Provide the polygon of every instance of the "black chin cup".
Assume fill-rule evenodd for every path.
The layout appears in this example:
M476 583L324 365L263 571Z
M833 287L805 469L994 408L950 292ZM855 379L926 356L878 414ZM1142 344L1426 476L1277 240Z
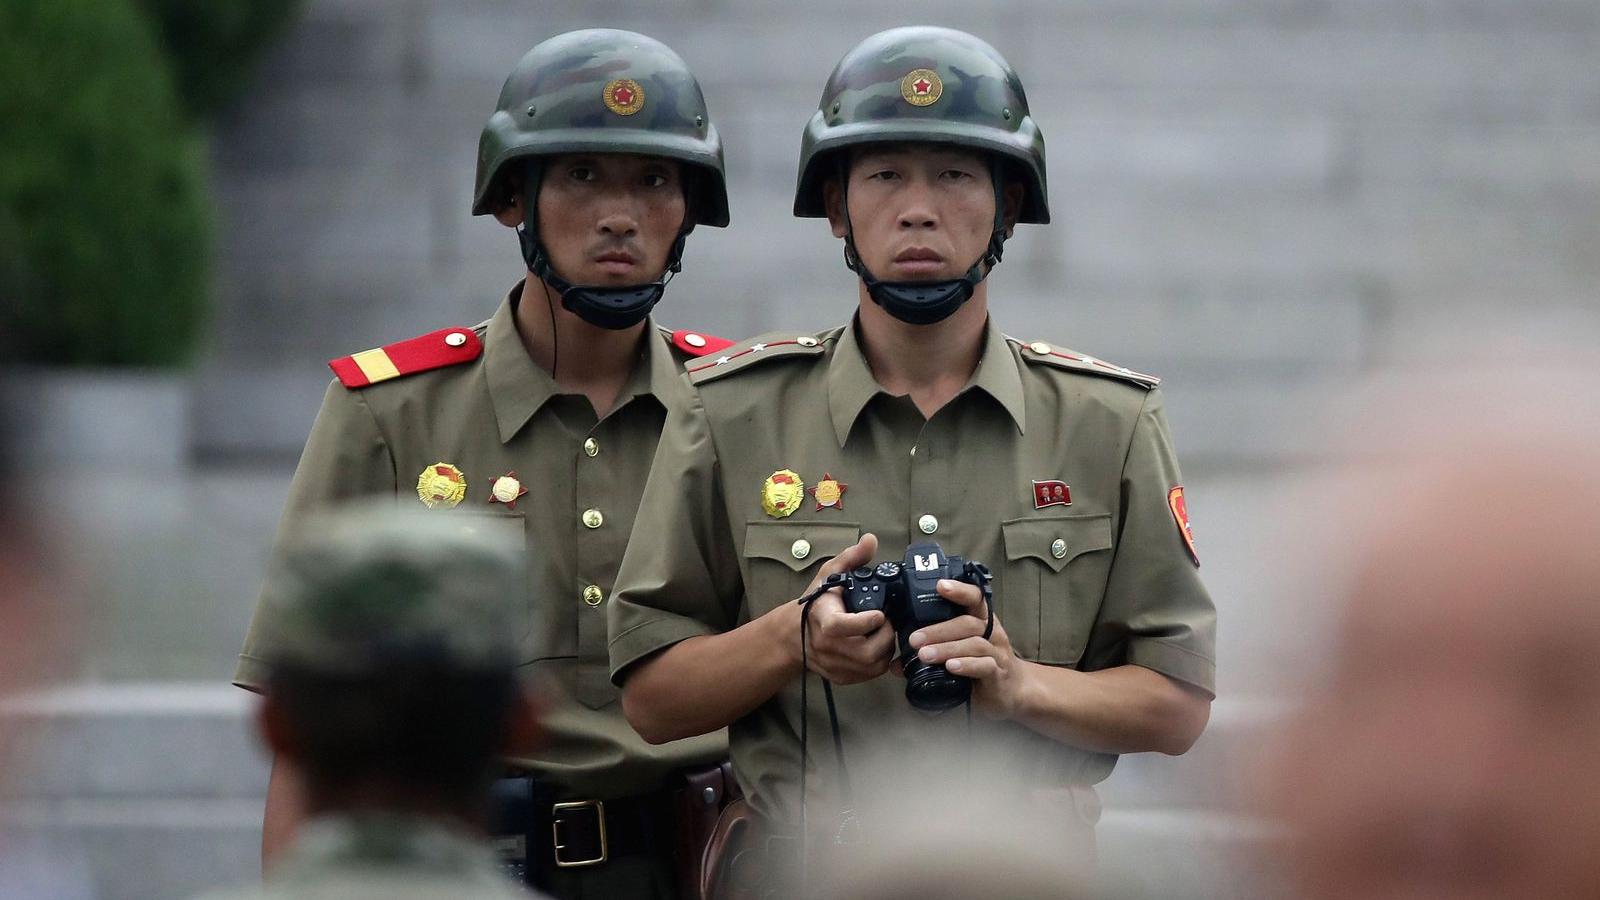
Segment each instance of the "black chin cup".
M611 330L624 330L642 322L661 299L669 282L681 269L682 254L691 225L687 219L671 250L666 270L660 279L645 284L616 287L574 285L556 273L537 235L537 221L534 215L542 172L530 164L522 200L525 213L524 227L516 229L521 252L529 271L546 282L560 294L563 307L594 326Z

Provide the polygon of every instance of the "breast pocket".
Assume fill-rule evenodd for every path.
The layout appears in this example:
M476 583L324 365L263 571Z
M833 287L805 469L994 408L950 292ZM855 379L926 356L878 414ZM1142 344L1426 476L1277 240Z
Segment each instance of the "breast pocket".
M535 646L537 637L549 635L545 629L534 630L533 593L531 589L533 575L531 559L527 559L527 544L526 521L523 513L511 511L499 512L456 511L451 512L468 538L478 537L514 548L523 555L527 569L521 585L514 595L503 599L510 607L512 621L524 662L545 655L554 655L547 652L548 647Z
M799 597L813 578L820 563L836 556L859 539L859 523L822 523L752 522L747 525L744 547L747 601L751 618L757 617L785 602Z
M1080 660L1100 606L1110 568L1112 541L1111 515L1102 515L1020 519L1002 523L1007 560L1000 586L1001 618L1017 652L1029 660L1054 665L1075 665Z

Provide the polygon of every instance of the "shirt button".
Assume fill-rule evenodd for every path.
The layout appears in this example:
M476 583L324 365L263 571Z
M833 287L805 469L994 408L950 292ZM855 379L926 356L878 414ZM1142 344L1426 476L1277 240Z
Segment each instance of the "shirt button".
M707 342L705 337L693 332L684 334L684 341L691 346L697 348L702 348L706 346Z
M591 437L585 440L583 444L583 450L585 454L591 458L597 456L599 449L598 443Z
M452 332L445 337L446 344L451 347L459 347L465 344L467 339L465 334L461 332Z
M1034 342L1029 345L1029 349L1036 354L1041 355L1046 355L1050 353L1051 349L1050 345L1044 342Z
M582 595L584 603L592 607L600 605L604 598L603 591L596 585L591 584L584 588Z
M933 534L938 530L939 524L937 518L930 514L925 514L919 518L918 524L921 531L926 534Z
M816 338L809 336L801 336L796 339L796 343L803 347L814 347L818 345L818 341Z
M603 524L604 518L601 511L591 508L584 511L582 515L582 522L587 528L594 529L599 527Z
M811 546L807 540L803 539L795 540L791 547L791 552L794 558L798 560L803 560L808 556L811 550Z
M1065 556L1067 548L1066 542L1062 539L1058 538L1051 543L1050 551L1053 558L1060 559Z

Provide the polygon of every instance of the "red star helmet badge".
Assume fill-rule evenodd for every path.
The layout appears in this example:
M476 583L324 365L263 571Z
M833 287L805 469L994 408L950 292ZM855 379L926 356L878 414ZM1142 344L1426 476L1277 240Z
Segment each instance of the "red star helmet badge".
M628 116L639 112L643 107L645 98L643 88L633 79L613 79L605 85L602 92L602 99L608 109L617 115Z
M931 69L919 68L910 72L901 79L900 85L902 97L911 105L921 107L929 106L937 102L942 94L943 85L939 75Z

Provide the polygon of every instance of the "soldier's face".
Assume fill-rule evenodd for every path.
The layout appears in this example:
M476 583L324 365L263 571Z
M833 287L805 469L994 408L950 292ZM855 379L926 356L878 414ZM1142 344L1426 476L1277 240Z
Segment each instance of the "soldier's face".
M836 182L824 186L826 204L834 235L846 236L845 205L858 254L874 277L887 281L928 281L960 278L984 253L994 228L995 200L988 159L980 153L936 145L908 144L871 147L855 155L850 166L847 197L841 198Z
M680 165L675 161L656 157L619 154L570 154L548 160L538 198L539 235L558 275L576 284L610 286L640 284L660 278L666 267L670 251L682 227L686 210Z
M1600 897L1600 657L1600 608L1594 588L1596 570L1583 525L1588 512L1561 519L1548 511L1554 504L1530 495L1523 508L1481 497L1491 521L1466 521L1454 481L1428 516L1396 526L1394 546L1357 580L1338 664L1292 735L1276 790L1279 809L1297 833L1290 856L1305 898L1388 900L1508 900L1538 897Z

